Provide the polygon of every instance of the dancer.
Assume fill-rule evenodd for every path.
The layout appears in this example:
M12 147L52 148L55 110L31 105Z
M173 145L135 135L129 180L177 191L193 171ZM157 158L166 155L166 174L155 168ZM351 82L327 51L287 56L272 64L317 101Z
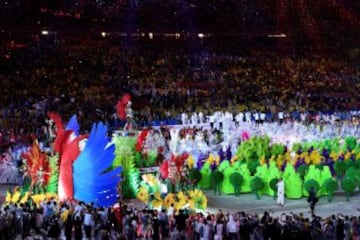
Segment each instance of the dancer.
M310 205L311 214L314 215L315 206L318 201L318 199L316 195L316 191L315 191L314 187L311 187L309 191L309 194L308 201Z
M181 119L182 125L187 125L188 123L188 115L184 112L182 113L181 114Z
M132 107L132 102L130 101L128 101L125 109L126 117L126 122L124 128L124 130L128 131L132 131L135 127L134 124L135 126L134 122L133 118L134 118Z
M45 175L50 175L50 173L45 171L41 165L39 169L36 173L36 184L39 188L43 188L45 183Z
M277 204L281 206L284 206L284 182L282 178L281 177L276 185L277 185Z

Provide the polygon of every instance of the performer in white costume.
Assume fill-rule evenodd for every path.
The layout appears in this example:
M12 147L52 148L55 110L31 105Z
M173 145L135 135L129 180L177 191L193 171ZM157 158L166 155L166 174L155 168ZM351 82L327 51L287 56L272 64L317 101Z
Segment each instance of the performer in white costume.
M282 178L280 178L277 184L277 204L281 206L284 206L284 191L285 187L284 182Z
M242 122L243 124L244 118L244 114L241 112L240 112L236 115L235 120L236 118L236 122L239 126Z
M251 114L248 110L246 113L245 111L245 118L247 123L251 123Z
M200 124L203 124L205 121L203 112L199 112L199 114L198 115Z
M178 146L180 139L179 134L180 136L180 129L178 128L171 128L170 131L170 137L171 137L169 141L168 142L169 150L170 154L178 155Z
M182 125L184 125L188 124L188 115L184 112L182 113L181 114L181 119Z
M132 103L133 102L129 101L128 102L125 109L126 117L126 122L124 128L124 130L126 130L130 131L134 129L134 124L133 119L134 117L132 107Z
M195 146L199 151L203 153L208 153L206 152L210 151L210 148L205 141L204 132L202 131L198 131L195 136Z
M191 117L191 123L192 127L195 127L198 123L198 116L196 112L194 112Z

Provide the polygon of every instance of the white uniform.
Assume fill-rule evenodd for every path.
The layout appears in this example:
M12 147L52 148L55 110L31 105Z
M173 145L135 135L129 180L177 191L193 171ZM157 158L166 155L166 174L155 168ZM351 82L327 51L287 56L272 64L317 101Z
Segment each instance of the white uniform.
M281 122L284 118L284 112L279 112L278 114L278 118Z
M253 113L253 114L255 121L258 121L260 116L259 117L259 112L257 112Z
M260 112L260 119L263 123L264 122L266 118L266 114L262 112L261 114Z
M201 112L200 111L198 115L200 123L201 124L205 123L204 122L204 114Z
M245 114L246 122L249 123L251 122L251 113L250 112L246 112Z
M241 112L237 114L235 118L236 118L236 122L240 124L241 123L242 123L244 118L244 114Z
M278 182L277 185L277 204L282 205L284 205L284 181L282 180Z
M198 116L196 112L194 112L191 117L191 122L192 126L196 126L198 123Z
M187 123L188 117L186 113L182 113L181 116L182 125L186 125Z

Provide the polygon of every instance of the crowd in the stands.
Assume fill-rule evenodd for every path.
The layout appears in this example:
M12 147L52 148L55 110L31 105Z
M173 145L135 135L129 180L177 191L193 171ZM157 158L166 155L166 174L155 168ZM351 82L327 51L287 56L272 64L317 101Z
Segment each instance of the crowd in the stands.
M96 207L92 205L86 205L82 203L66 203L58 204L52 200L41 202L41 206L26 204L20 204L8 205L1 210L0 221L0 235L2 239L15 239L15 237L26 239L58 239L62 237L66 239L124 239L128 240L145 239L218 240L245 240L282 239L287 240L294 239L339 240L358 239L360 235L360 216L345 216L341 214L324 217L313 215L308 217L302 213L296 214L292 213L277 215L267 212L260 214L253 214L241 211L235 212L224 212L219 209L217 212L189 212L185 210L178 210L171 207L166 210L137 209L131 205L118 204L111 208Z
M90 129L92 122L103 121L112 127L117 127L124 123L118 121L114 106L124 93L130 93L132 97L135 119L139 126L150 125L155 121L167 121L181 123L181 113L201 112L206 116L217 110L226 110L236 114L241 111L259 111L276 116L278 112L308 111L306 112L323 111L330 112L356 110L360 107L359 89L360 85L359 77L360 73L358 60L347 56L326 54L307 53L302 55L277 53L267 50L252 50L229 54L217 51L216 47L208 48L201 48L197 51L188 51L176 49L172 43L156 44L137 42L124 42L113 44L109 39L86 44L64 43L58 39L38 40L29 48L9 50L0 67L0 79L2 86L0 90L1 104L1 144L13 141L27 141L32 133L42 135L47 110L59 112L66 121L72 114L77 114L83 130Z

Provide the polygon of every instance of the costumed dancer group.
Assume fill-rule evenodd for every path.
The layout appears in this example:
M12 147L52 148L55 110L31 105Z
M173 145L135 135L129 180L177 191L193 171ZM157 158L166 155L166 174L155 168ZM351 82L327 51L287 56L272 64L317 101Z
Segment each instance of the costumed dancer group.
M205 115L201 112L198 113L194 112L188 116L185 112L181 114L181 125L185 127L205 127L209 126L212 130L216 130L236 132L244 129L252 133L265 133L272 138L275 138L281 142L292 141L288 139L291 136L297 136L298 140L306 140L310 141L327 138L338 137L343 137L349 135L360 137L360 130L358 118L360 118L360 112L348 113L353 117L351 121L340 121L340 117L335 114L331 115L319 114L311 120L307 113L300 113L301 118L287 122L286 119L290 119L290 115L283 112L279 112L276 119L272 118L270 120L264 112L257 112L253 113L249 112L241 112L235 115L231 112L227 111L217 111L209 115Z
M188 118L187 114L183 113L181 115L182 126L186 126L197 127L209 123L211 128L219 130L223 132L225 136L231 135L230 132L238 130L243 125L255 127L259 128L259 123L264 123L266 118L265 113L255 113L253 117L250 112L240 113L235 116L229 112L216 111L214 114L207 117L201 112L198 114L194 113ZM134 129L135 125L131 99L130 95L126 94L122 97L122 100L118 102L117 107L118 114L121 119L127 121L124 127L124 131L130 131ZM170 129L171 140L169 145L171 152L177 152L181 149L176 148L183 148L183 150L187 149L184 145L185 138L180 146L175 146L181 141L178 137L179 133L179 129ZM277 187L277 199L276 204L284 208L285 200L285 182L281 177L276 185ZM309 192L309 196L307 200L310 206L311 214L314 214L315 206L318 201L315 189L311 188ZM279 111L278 117L280 121L280 124L287 128L288 131L296 130L296 132L299 132L299 124L293 124L296 125L289 128L283 125L284 113ZM199 143L196 144L200 149L209 151L210 149L205 142L203 138L200 139L203 145L199 146ZM226 147L229 147L231 139L227 139L226 143ZM270 122L262 126L269 127ZM255 119L255 124L253 124L252 119ZM177 132L176 137L174 136L174 132ZM196 142L200 141L195 137ZM171 144L172 141L175 141L175 144ZM206 144L206 147L202 146Z

